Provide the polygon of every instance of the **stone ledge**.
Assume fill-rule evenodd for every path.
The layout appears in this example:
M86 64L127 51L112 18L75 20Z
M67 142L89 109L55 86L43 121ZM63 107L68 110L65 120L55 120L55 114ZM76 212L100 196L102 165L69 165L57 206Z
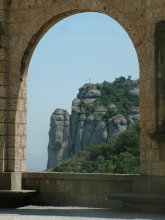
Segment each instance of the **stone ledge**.
M24 206L30 204L31 204L31 199L36 195L37 191L35 190L0 190L0 208L14 208Z
M109 196L109 199L113 199L122 201L131 202L150 203L161 203L165 204L165 195L159 194L149 194L133 193L114 193Z
M121 207L118 207L117 210L129 211L137 212L143 212L165 214L165 194L146 194L138 193L140 194L134 193L113 193L109 196L108 197L109 201L115 201L122 202L122 203Z
M121 181L119 180L126 181L134 181L134 177L135 178L141 175L137 174L138 175L125 174L108 174L102 173L104 174L98 173L69 173L45 172L38 173L28 172L24 172L26 173L22 173L22 178L25 179L37 179L35 178L44 179L58 179L56 180L64 179L68 180L72 179L83 180L108 180Z
M5 196L5 198L10 197L25 196L30 196L35 195L37 191L35 190L0 190L0 198L4 198Z

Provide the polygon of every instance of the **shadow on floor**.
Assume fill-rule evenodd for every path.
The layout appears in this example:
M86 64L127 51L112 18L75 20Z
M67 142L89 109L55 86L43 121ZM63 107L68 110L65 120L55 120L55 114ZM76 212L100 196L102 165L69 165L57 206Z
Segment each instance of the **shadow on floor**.
M140 213L117 212L112 211L109 209L102 209L73 207L51 207L31 206L26 206L26 207L11 209L0 209L0 215L10 215L31 216L44 216L65 217L76 217L93 218L97 218L103 219L101 218L108 219L135 219L142 220L140 219L147 220L163 220L165 219L165 215L144 214Z

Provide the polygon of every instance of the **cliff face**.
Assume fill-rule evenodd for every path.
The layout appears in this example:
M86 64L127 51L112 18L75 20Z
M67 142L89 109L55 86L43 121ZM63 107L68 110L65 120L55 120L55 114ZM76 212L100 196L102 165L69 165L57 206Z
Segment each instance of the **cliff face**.
M102 116L105 114L106 110L103 106L98 106L94 107L92 112L90 113L88 109L88 107L90 108L96 100L100 97L101 97L101 92L97 89L96 89L95 85L90 85L90 86L87 84L81 88L79 93L76 100L75 98L72 103L72 111L70 121L70 131L71 139L70 144L73 154L77 153L82 150L86 148L88 145L93 144L98 144L105 143L107 140L107 128L106 123L102 120Z
M133 105L131 100L135 100L133 103L139 98L139 90L137 87L137 83L131 84L133 86L128 86L126 93L127 98L125 102L122 103L122 87L121 90L121 94L119 91L119 97L111 92L111 88L109 93L109 87L112 87L112 84L106 84L86 84L80 88L76 99L73 100L72 105L72 111L70 117L67 111L60 109L56 109L54 113L52 114L51 119L49 135L48 156L48 163L47 168L51 168L61 163L64 159L68 158L84 149L88 146L94 144L101 144L106 142L111 139L116 137L139 119L139 108L137 105ZM112 97L114 95L116 99Z
M59 164L68 157L69 151L69 116L68 112L62 109L56 109L53 113L50 120L51 121L50 124L49 139L48 150L48 161L47 168L54 167Z

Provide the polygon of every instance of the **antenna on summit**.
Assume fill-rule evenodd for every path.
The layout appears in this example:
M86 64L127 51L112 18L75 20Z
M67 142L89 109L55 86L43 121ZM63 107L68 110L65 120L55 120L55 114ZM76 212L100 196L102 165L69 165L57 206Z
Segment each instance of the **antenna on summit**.
M89 85L91 82L91 78L89 76Z

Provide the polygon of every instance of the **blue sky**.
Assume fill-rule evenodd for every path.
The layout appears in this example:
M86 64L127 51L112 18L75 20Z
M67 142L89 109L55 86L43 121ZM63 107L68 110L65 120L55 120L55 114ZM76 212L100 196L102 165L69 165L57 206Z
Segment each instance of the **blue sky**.
M72 100L76 97L79 88L84 84L89 82L89 78L91 79L91 83L100 83L104 81L112 81L117 77L131 75L133 79L139 78L139 66L136 52L131 40L126 32L118 23L108 16L98 13L80 13L64 19L55 25L42 37L33 54L30 64L28 74L28 124L27 131L28 135L27 150L27 169L33 171L45 170L47 162L47 152L50 117L53 111L57 108L63 108L70 112Z

